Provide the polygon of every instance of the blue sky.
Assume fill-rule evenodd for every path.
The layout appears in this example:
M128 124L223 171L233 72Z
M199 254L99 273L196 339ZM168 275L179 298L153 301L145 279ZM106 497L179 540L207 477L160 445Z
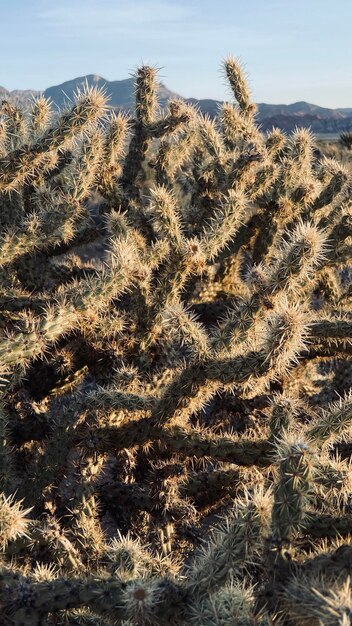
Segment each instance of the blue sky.
M139 63L148 63L160 67L160 76L169 88L187 97L224 99L230 97L220 70L222 59L229 54L240 58L246 67L255 102L286 103L303 100L330 107L352 107L352 0L56 0L0 0L1 20L0 59L0 84L8 89L23 88L42 89L88 73L98 74L109 80L125 79Z

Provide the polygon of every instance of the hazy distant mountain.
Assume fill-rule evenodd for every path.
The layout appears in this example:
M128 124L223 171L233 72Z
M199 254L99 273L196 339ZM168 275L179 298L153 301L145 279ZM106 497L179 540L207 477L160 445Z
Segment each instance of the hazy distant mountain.
M345 130L352 130L352 109L332 109L321 107L302 101L287 105L274 105L262 103L258 103L258 118L261 124L262 130L268 130L274 125L288 132L292 131L297 126L311 127L314 132L322 133L327 132L339 132Z
M287 116L296 115L300 116L305 115L316 115L323 119L328 119L332 118L341 119L344 115L343 110L325 108L302 101L287 105L283 104L271 104L259 103L258 108L262 117L270 117L274 115L283 115Z
M297 126L311 128L314 133L338 133L342 131L352 131L352 108L329 109L302 101L287 105L282 105L259 103L257 119L263 131L269 130L274 126L282 129L287 132L294 130ZM201 111L214 118L222 102L213 100L196 100L192 98L187 101L198 106Z
M31 90L17 90L9 91L0 85L0 102L6 100L19 105L27 107L33 100L33 98L37 97L40 93L39 91Z
M345 108L329 109L302 101L287 105L258 103L258 121L263 131L269 130L275 125L288 133L298 126L310 127L315 133L338 133L342 131L352 131L352 108ZM109 105L114 108L132 111L134 101L134 78L114 81L109 81L100 76L92 74L70 80L45 90L44 95L50 98L56 107L61 108L74 100L74 94L79 90L83 89L85 85L101 87L105 89L109 97ZM15 90L11 92L0 86L0 101L6 99L27 105L33 97L39 95L39 91L29 90ZM196 105L202 113L215 117L222 102L211 99L203 99L187 98L186 102ZM159 83L159 103L163 108L171 98L182 97L166 87L163 83Z
M115 81L109 81L97 75L88 75L68 81L57 86L51 87L45 90L44 95L51 98L54 103L61 108L66 104L74 99L74 95L77 90L82 90L86 85L105 89L109 97L108 106L119 108L126 110L132 109L134 104L134 78ZM179 97L177 94L169 90L163 83L159 83L159 90L158 92L160 105L164 107L168 100L175 97Z
M352 108L338 108L337 111L339 111L343 113L352 114Z

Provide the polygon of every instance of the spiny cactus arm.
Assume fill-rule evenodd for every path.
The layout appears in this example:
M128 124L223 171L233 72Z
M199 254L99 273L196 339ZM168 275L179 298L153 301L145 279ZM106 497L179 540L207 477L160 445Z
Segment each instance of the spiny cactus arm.
M319 195L313 203L310 211L316 211L330 204L338 195L342 191L349 179L349 173L345 166L333 159L325 159L322 164L324 175L329 175L329 179L325 186L322 190Z
M23 309L31 309L37 313L42 313L50 299L46 294L31 295L27 290L11 287L6 288L2 287L0 290L0 308L2 312L8 311L10 312L23 311Z
M114 299L126 290L131 282L134 278L138 256L133 240L128 237L126 238L122 237L111 240L109 255L106 262L106 266L98 272L98 276L94 276L60 287L56 292L59 302L67 303L70 309L80 314L80 318L85 324L84 313L89 317L92 312L97 314Z
M307 516L307 509L310 502L312 489L313 457L312 451L305 441L297 441L294 436L287 433L283 440L277 444L277 458L279 465L279 479L274 489L274 502L272 512L272 523L274 532L283 539L288 539L293 533L301 528Z
M213 347L221 352L224 349L231 350L231 346L237 346L239 342L243 342L246 338L249 330L252 326L256 318L260 313L262 304L262 294L257 292L246 298L238 298L231 302L231 306L227 308L226 312L223 318L218 322L218 326L213 335Z
M262 221L262 217L260 211L257 211L253 216L252 214L239 229L233 240L229 242L228 247L223 251L219 253L217 260L219 262L223 262L226 268L226 259L228 259L231 264L231 255L237 255L242 251L240 250L251 246L251 241L259 228L260 228Z
M85 401L87 408L111 410L118 409L130 412L147 410L152 407L154 400L152 397L145 397L125 391L121 391L113 387L107 388L100 387L95 391L91 392L85 397Z
M253 590L249 587L246 588L244 583L240 583L236 582L228 585L212 593L207 597L196 598L190 609L190 623L194 626L210 626L213 624L244 624L247 626L263 626L266 622L263 613L259 616L255 610L255 598Z
M310 277L315 269L323 264L325 256L327 235L312 224L299 221L291 233L288 234L288 240L282 240L276 254L276 260L269 266L268 273L268 290L271 294L278 290L291 290L299 289L302 284Z
M291 281L294 287L294 278L304 280L308 278L312 270L322 265L327 260L330 250L330 242L326 228L327 222L323 220L317 225L308 221L309 214L304 213L304 221L300 216L303 212L296 209L288 198L284 201L279 199L277 203L271 203L268 208L258 214L257 221L258 231L253 250L253 260L257 263L261 262L272 263L276 255L276 266L281 264L282 280L286 272L286 281ZM302 257L302 266L298 268L300 253ZM282 284L282 288L290 288L289 284ZM300 245L302 249L298 252ZM281 278L278 274L277 279Z
M315 537L329 537L333 538L344 537L350 537L352 533L352 519L350 515L339 515L335 516L326 514L319 514L311 512L302 527L302 532L306 533Z
M46 233L43 230L39 214L33 213L22 222L22 228L9 229L8 231L2 234L0 246L0 258L1 266L9 265L18 257L27 253L32 252L38 248L43 241L47 241ZM64 233L60 231L59 236L60 242L65 234ZM66 218L65 221L66 233L69 234L67 227Z
M125 142L130 120L128 116L124 113L120 113L116 114L112 114L109 120L109 125L105 136L104 147L104 159L106 164L116 165L123 155Z
M350 236L352 228L352 218L351 214L352 204L352 198L350 193L346 192L338 202L334 203L326 209L318 213L318 219L317 224L319 228L331 230L330 237L333 237L333 233L336 232L336 240L338 240L340 235L344 238L345 231L347 228L347 236Z
M167 141L166 139L161 140L156 157L150 164L155 168L156 184L169 188L173 188L177 172L187 161L190 157L195 140L195 133L187 129L187 133L181 133L181 136Z
M192 115L191 111L182 101L174 100L175 101L170 101L168 105L170 113L164 117L157 121L148 125L146 130L148 138L159 139L167 135L172 134L181 129L184 125L188 123Z
M208 223L204 228L201 238L201 244L209 261L213 261L217 256L219 252L225 248L230 240L234 238L243 220L247 204L247 200L245 196L242 192L237 192L230 189L223 199L218 208L211 217Z
M70 111L61 115L57 122L56 126L47 131L40 141L33 145L25 145L0 159L0 191L10 192L17 189L31 177L40 168L47 157L47 152L59 149L66 149L75 137L90 128L105 112L106 99L101 91L92 89L77 96L77 101Z
M85 210L82 215L78 215L75 221L75 225L73 238L67 241L61 240L60 242L56 242L52 245L45 248L45 253L51 258L57 257L69 252L71 252L72 246L79 246L84 244L88 244L96 240L100 236L104 236L106 233L106 225L100 216L87 218L87 214Z
M352 149L352 133L350 132L343 132L340 134L339 141L340 145L350 150Z
M2 236L0 244L0 263L7 266L18 257L36 250L46 248L59 243L72 240L75 232L75 223L83 212L82 202L86 197L95 179L102 152L101 134L96 132L88 138L83 145L80 157L76 165L75 171L67 185L67 190L54 197L48 190L38 197L39 201L44 204L43 208L34 212L24 219L22 224L5 232Z
M262 331L263 335L262 349L232 358L211 358L199 364L195 364L183 370L167 387L162 397L156 401L152 414L152 418L158 424L164 423L177 414L179 410L185 411L189 405L189 400L193 398L200 392L206 392L208 399L224 384L244 383L251 378L259 378L264 375L270 375L274 376L278 373L285 373L297 359L300 352L305 346L305 338L307 334L307 318L304 312L299 312L299 307L291 306L285 301L280 308L265 320ZM210 382L216 383L213 390L210 386Z
M58 289L58 300L54 305L49 305L43 317L37 318L30 313L22 313L22 329L17 333L9 334L0 341L0 351L1 367L3 372L8 371L13 368L25 368L31 360L44 352L48 346L56 341L64 334L86 323L93 311L96 313L114 298L118 297L127 287L132 278L133 270L132 258L133 254L131 245L126 242L120 241L111 257L110 267L100 273L99 278L89 277Z
M226 148L231 151L244 146L247 142L257 141L260 135L257 127L254 122L253 118L245 116L238 107L234 106L232 103L224 102L220 107L219 115L223 138Z
M96 614L89 610L82 608L78 609L74 609L65 613L65 626L109 626L109 621ZM121 624L121 626L125 623L120 621L115 623L117 626Z
M305 128L296 128L291 134L288 139L286 147L287 149L287 154L290 163L289 167L290 175L295 177L303 174L306 175L310 173L312 165L314 145L314 137L310 130Z
M153 186L150 192L151 197L147 210L147 214L151 218L153 229L158 237L167 239L173 249L179 252L182 248L184 244L184 236L182 231L181 218L180 212L177 200L174 194L164 186Z
M56 519L49 519L40 524L36 521L32 521L29 535L23 535L10 542L6 550L6 555L8 559L24 558L30 549L34 557L39 559L44 557L50 562L55 562L60 568L64 568L65 572L75 574L81 574L85 571L85 567L81 559L78 551L66 535L61 529Z
M4 156L5 155L7 150L6 147L8 143L8 140L9 126L6 120L7 119L0 119L0 157Z
M0 114L5 115L8 125L8 131L7 138L8 142L7 147L10 150L14 150L20 146L25 141L27 133L27 126L26 119L22 111L16 106L3 99L0 110Z
M95 454L80 452L74 461L72 471L69 462L67 473L65 480L68 484L69 496L69 513L66 520L73 543L78 549L83 561L89 565L90 561L99 559L103 553L104 545L104 537L99 517L99 507L95 494L96 488L95 484L97 479L102 472L103 462L103 457ZM67 499L67 489L65 495Z
M240 466L248 466L257 465L263 467L273 464L273 445L266 440L240 440L230 436L220 436L194 428L181 427L176 425L165 428L155 426L151 418L142 418L121 426L108 426L99 428L93 433L87 432L87 428L83 426L76 431L73 438L74 444L86 447L92 447L99 452L116 451L144 444L155 439L159 440L170 450L182 456L201 458L208 457L218 461L233 463Z
M297 209L298 206L297 214L302 213L306 218L307 214L309 216L312 214L306 209L311 205L317 194L317 190L318 186L314 178L308 176L299 183L291 193L291 200L294 208Z
M151 413L151 422L158 426L174 420L182 424L186 423L193 414L203 409L207 404L222 388L222 383L217 380L210 381L204 374L202 367L198 368L197 361L188 368L174 381L167 386L161 398L156 400Z
M143 161L144 161L148 148L148 143L145 130L140 127L135 125L134 134L130 142L124 163L121 179L121 186L125 193L126 194L133 199L138 198L138 188L136 185L136 180L141 170ZM124 205L124 209L129 207Z
M162 314L165 308L178 298L188 279L191 274L201 273L205 267L206 257L204 253L200 242L196 238L183 241L182 249L179 253L175 252L170 257L159 273L157 279L157 283L148 313L147 318L144 323L145 329L145 338L142 344L147 348L156 338L159 331L162 318Z
M266 157L265 150L262 145L253 143L255 144L248 144L235 160L231 162L226 181L226 188L233 188L237 190L242 190L248 193L250 191L252 184L255 180L256 171L258 170L258 163L264 165L266 161Z
M43 96L39 96L41 97L36 98L31 108L30 117L29 131L30 135L30 139L35 141L45 130L49 123L52 113L51 101Z
M315 280L316 288L321 293L323 298L330 303L342 303L342 296L344 291L340 279L339 273L336 269L336 265L327 264L317 272ZM336 318L339 319L339 314Z
M286 145L287 139L286 135L279 128L273 127L271 131L268 132L265 141L265 145L268 153L270 157L271 157L275 160L281 157L283 152Z
M119 179L122 173L122 165L121 161L124 154L126 139L130 124L130 119L124 114L120 113L116 115L114 113L109 120L109 126L104 139L104 150L102 163L97 182L97 188L108 201L113 202L116 192Z
M8 372L15 368L25 368L31 360L41 355L49 344L54 342L61 336L73 328L77 326L77 317L73 312L62 306L49 306L45 314L42 318L36 317L30 312L24 312L21 316L21 330L16 333L8 333L0 342L0 353L1 371Z
M51 168L46 169L43 173L43 177L45 184L46 182L50 188L52 185L55 189L56 178L59 174L63 173L64 169L70 165L74 159L74 155L72 150L61 150L59 149L56 155L57 159L55 165Z
M40 512L40 504L45 500L48 488L62 478L66 470L68 456L73 447L77 429L85 415L85 408L80 398L71 396L70 405L65 405L65 395L61 404L54 404L49 413L48 419L50 427L47 437L45 448L39 455L34 455L33 459L28 463L26 474L19 486L19 493L29 505L35 505Z
M211 503L217 502L225 495L231 495L236 493L241 488L243 476L238 466L236 469L207 471L195 472L188 476L182 477L178 488L181 496L185 498L189 498L198 507L206 507ZM100 497L111 503L118 503L118 506L127 506L151 512L155 507L155 502L149 490L142 485L135 483L128 484L120 482L116 483L109 482L98 487Z
M225 74L232 90L234 96L239 105L241 112L245 115L252 116L256 111L256 106L252 103L247 82L243 68L238 60L231 56L229 56L225 59L224 66Z
M271 444L266 440L251 440L239 439L235 437L214 435L215 434L194 428L181 428L177 426L173 426L159 430L159 434L161 441L163 441L167 447L182 456L186 456L200 458L209 457L217 461L229 462L241 466L246 466L257 465L263 467L270 465L273 461L273 449Z
M140 539L132 539L130 533L124 536L118 531L111 541L105 544L101 560L104 567L111 575L116 575L122 580L126 580L140 579L144 576L159 575L162 573L167 573L167 567L168 563L163 564L159 557L157 557L150 551L142 545ZM133 486L128 484L124 486Z
M336 503L338 504L341 514L349 511L349 496L351 488L352 475L350 465L338 457L331 457L331 449L322 447L320 457L316 464L315 478L313 487L317 497L317 508L325 512L334 512Z
M275 214L277 211L277 207L273 202L263 208L260 208L250 221L249 224L251 232L251 236L254 240L252 246L251 254L252 262L256 265L267 263L267 256L272 247L277 234L278 226L277 220L275 220ZM260 199L252 197L250 189L249 191L249 198L260 205ZM239 243L244 246L245 242L246 233L243 233ZM257 178L264 169L263 168L257 172L255 179ZM255 188L255 180L251 188Z
M298 576L291 577L287 584L287 587L281 590L279 607L293 623L298 624L304 622L309 623L313 626L347 626L349 622L352 609L352 597L349 578L338 581L333 581L328 577L324 578L317 576Z
M142 66L137 69L135 76L135 84L136 116L137 120L141 125L146 126L154 121L157 105L157 85L156 78L157 72L156 68L149 66Z
M270 191L271 188L279 175L279 167L273 163L264 161L261 167L259 167L250 181L247 187L246 192L249 198L252 202L255 201L262 206L263 204L267 204L265 198L265 194ZM264 214L269 213L269 207L266 205ZM265 200L262 200L263 196Z
M188 568L187 577L187 588L199 598L206 597L209 593L222 587L228 580L230 573L235 576L244 573L246 569L253 561L263 545L263 538L269 526L270 516L271 494L257 487L251 497L247 495L243 500L237 501L232 515L226 519L221 527L215 530L208 543L199 553Z
M323 409L320 413L306 429L307 437L320 445L333 443L345 439L351 432L352 408L352 389L341 398L337 402L330 405L325 409Z
M221 168L222 161L225 155L225 150L221 136L217 129L216 122L207 116L199 115L197 128L201 142L203 143L208 153L213 160L211 165L215 168L220 168L224 173L224 162Z
M63 189L64 193L71 195L77 202L81 202L87 198L92 186L96 183L97 177L100 171L104 152L104 138L102 133L99 129L93 128L87 135L72 169L67 174L65 178L65 184Z
M352 246L348 244L348 240L352 235L352 216L343 216L341 220L329 233L329 249L327 253L326 265L329 265L333 266L347 264L352 256L351 252Z
M198 320L195 314L185 308L181 301L176 301L166 307L163 316L163 327L172 330L180 340L183 346L187 346L191 356L197 360L202 360L210 356L210 338L204 326Z
M49 614L69 609L83 607L90 608L93 612L118 624L125 620L132 624L153 620L155 626L165 626L186 621L186 603L187 595L182 586L166 578L153 579L143 578L124 582L117 577L83 579L75 578L60 578L43 582L34 582L28 578L21 576L3 568L0 577L0 593L3 597L1 611L4 623L19 626L41 626L45 617ZM31 600L29 608L27 600L29 596Z
M139 194L136 184L137 177L141 170L149 145L151 138L148 134L148 125L154 122L157 102L157 94L156 69L149 66L142 66L137 69L135 76L136 120L131 123L133 133L126 156L121 177L121 185L125 193L130 198L138 198Z
M271 434L270 438L273 442L276 441L282 437L284 432L288 430L294 424L294 419L298 412L299 406L297 399L289 395L276 393L272 397L270 403L271 414L269 423Z
M207 377L203 363L194 363L189 367L185 368L166 388L161 398L156 400L152 413L152 418L155 424L161 425L174 418L185 420L191 415L194 410L199 410L215 395L222 385L215 379L211 385Z
M5 550L9 542L14 540L19 537L26 536L31 522L32 521L26 516L31 512L32 508L24 509L22 507L23 500L18 501L14 494L7 496L2 491L0 494L0 543L3 551Z
M329 340L334 341L334 339L342 340L344 339L347 343L351 343L352 331L352 321L349 320L347 314L344 318L342 312L341 319L319 319L311 325L309 333L313 340L318 341L324 339L325 341Z
M339 358L349 359L352 353L352 345L344 340L340 341L336 339L332 342L328 338L326 342L322 337L319 342L309 345L307 350L303 351L300 357L304 360L316 360L317 362L325 360L332 357Z

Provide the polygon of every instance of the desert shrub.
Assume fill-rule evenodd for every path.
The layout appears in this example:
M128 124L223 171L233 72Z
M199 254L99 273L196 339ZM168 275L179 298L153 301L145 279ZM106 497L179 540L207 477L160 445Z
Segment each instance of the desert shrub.
M223 65L233 96L213 122L180 100L169 101L167 110L158 110L156 71L144 66L137 70L135 119L108 110L104 93L91 89L77 95L74 105L53 120L49 101L39 99L28 116L7 102L2 104L0 125L1 295L0 535L2 546L0 581L0 611L3 625L25 625L190 624L202 626L240 624L347 625L351 618L351 420L352 416L351 311L351 190L348 172L337 160L320 156L310 131L298 129L288 137L275 128L264 136L256 124L256 112L241 66L231 57ZM98 241L100 253L95 259L82 257L82 247Z

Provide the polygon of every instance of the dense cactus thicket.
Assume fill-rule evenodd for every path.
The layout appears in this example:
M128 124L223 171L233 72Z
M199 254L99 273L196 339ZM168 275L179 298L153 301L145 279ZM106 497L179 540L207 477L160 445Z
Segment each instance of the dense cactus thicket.
M135 120L109 110L104 93L89 89L79 94L71 108L54 114L45 98L35 101L29 116L3 101L0 119L0 300L1 304L0 507L0 613L3 626L193 625L198 626L345 626L352 623L352 499L352 430L351 185L347 168L317 151L311 132L298 128L289 138L276 129L264 136L256 124L256 112L240 65L231 57L223 63L234 101L223 104L213 122L180 100L170 101L167 110L158 110L156 71L148 66L137 69ZM83 257L81 247L99 241L100 255Z

